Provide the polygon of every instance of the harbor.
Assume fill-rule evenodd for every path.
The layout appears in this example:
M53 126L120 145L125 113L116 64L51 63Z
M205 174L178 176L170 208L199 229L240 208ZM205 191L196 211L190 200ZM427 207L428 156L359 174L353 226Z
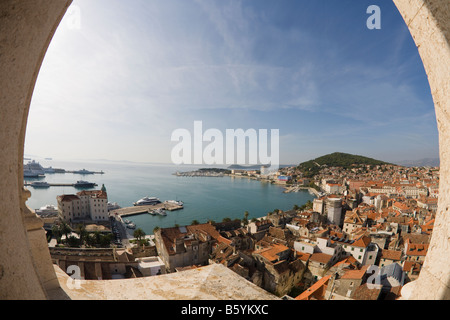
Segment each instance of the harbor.
M183 209L183 207L184 206L173 203L167 202L162 202L164 203L160 203L151 205L144 205L138 206L128 207L112 210L111 213L123 217L143 214L148 213L149 215L151 211L154 211L162 209L168 211L173 211Z

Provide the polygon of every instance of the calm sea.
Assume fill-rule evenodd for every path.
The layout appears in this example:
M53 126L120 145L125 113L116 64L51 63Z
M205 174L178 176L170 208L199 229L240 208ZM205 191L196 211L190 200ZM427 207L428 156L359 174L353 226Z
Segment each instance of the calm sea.
M46 181L50 183L74 183L79 180L84 180L97 183L99 190L104 183L107 190L109 202L116 202L122 207L130 207L136 201L146 196L157 196L161 201L168 200L182 200L184 204L184 209L167 213L167 216L153 216L146 214L127 217L148 234L152 234L155 227L172 227L176 225L189 225L194 219L202 223L212 220L219 222L226 217L243 219L245 210L249 212L249 218L265 216L269 212L275 209L288 210L295 205L302 205L315 197L307 191L302 191L295 193L283 193L284 187L245 178L221 177L177 177L172 174L177 171L191 171L200 167L177 166L173 165L102 162L94 162L40 161L44 167L63 168L67 170L76 170L85 169L93 171L104 171L104 174L96 174L84 175L67 173L63 174L46 174L45 178L38 179L40 181ZM37 209L48 204L57 205L56 196L63 194L74 194L81 190L70 187L52 187L45 189L36 189L32 187L28 187L32 194L27 203L30 208ZM32 182L37 179L27 179Z

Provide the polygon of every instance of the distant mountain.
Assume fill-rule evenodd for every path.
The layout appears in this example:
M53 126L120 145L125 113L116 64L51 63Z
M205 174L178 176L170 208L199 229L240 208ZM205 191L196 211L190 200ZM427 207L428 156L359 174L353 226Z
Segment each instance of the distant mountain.
M318 173L323 166L334 167L339 167L348 168L352 165L385 165L389 163L371 158L358 155L354 155L345 153L336 152L330 154L319 157L315 159L304 162L299 164L298 167L303 173L306 177L311 177Z
M422 158L424 159L414 160L409 160L397 161L396 163L399 165L409 167L425 167L427 166L432 167L436 167L440 165L440 159L438 158Z

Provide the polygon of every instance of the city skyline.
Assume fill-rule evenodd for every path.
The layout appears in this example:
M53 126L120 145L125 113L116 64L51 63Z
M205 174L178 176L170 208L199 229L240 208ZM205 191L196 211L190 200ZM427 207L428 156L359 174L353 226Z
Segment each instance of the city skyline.
M280 164L295 164L337 151L362 155L390 162L438 157L438 135L433 103L427 79L416 47L402 18L392 3L383 1L314 1L196 1L132 2L75 0L60 25L50 45L38 77L28 120L25 153L65 159L105 159L144 162L171 163L171 151L176 143L170 141L172 131L181 128L192 130L194 121L203 121L205 128L230 129L280 129ZM381 30L367 29L367 7L374 4L381 8Z

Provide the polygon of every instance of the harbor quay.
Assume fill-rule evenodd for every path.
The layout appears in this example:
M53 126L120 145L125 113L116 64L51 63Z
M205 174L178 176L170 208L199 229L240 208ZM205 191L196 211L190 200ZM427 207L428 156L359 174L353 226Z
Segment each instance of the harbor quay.
M162 202L164 203L160 203L151 205L142 205L138 206L128 207L112 210L111 213L121 217L136 215L147 213L151 210L155 210L162 209L169 211L173 211L178 210L183 208L183 206L172 203Z

